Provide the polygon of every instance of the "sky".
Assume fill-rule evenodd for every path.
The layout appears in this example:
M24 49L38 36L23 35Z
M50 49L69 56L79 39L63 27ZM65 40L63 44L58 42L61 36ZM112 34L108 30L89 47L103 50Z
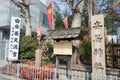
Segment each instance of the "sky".
M65 13L66 12L69 14L67 15L71 15L72 14L68 5L66 2L62 2L59 0L54 1L56 2L61 10L61 11Z
M70 14L71 16L71 11L70 11L69 7L66 2L62 2L59 0L53 0L51 1L55 1L63 13L67 12L69 16ZM51 0L40 0L43 4L47 5L50 1Z

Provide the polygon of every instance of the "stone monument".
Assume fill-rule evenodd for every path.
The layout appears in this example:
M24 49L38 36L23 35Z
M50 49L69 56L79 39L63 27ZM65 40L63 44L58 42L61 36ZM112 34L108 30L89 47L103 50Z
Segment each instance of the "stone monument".
M92 71L93 77L92 75L93 79L92 77L93 80L98 80L102 78L102 80L105 80L106 74L106 66L105 61L106 63L105 58L105 40L104 35L105 37L104 30L104 15L100 14L102 15L93 15L91 19L91 31L92 45ZM98 75L99 78L97 78Z

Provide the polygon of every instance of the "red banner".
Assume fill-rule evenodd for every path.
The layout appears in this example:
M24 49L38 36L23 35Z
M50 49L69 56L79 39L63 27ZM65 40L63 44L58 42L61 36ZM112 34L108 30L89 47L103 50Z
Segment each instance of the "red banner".
M41 40L42 32L41 27L42 26L38 25L37 34L37 40L40 41Z
M52 19L52 1L48 4L47 8L48 20L50 28L50 30L53 30Z
M67 29L68 27L68 17L66 16L63 21L64 23L65 28Z

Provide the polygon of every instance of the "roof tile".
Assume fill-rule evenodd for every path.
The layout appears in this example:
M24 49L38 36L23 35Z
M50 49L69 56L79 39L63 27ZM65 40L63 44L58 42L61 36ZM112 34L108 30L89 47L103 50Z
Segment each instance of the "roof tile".
M45 38L45 39L49 38L50 39L75 39L80 37L80 34L82 29L79 27L75 28L64 29L58 30L48 30L48 34Z

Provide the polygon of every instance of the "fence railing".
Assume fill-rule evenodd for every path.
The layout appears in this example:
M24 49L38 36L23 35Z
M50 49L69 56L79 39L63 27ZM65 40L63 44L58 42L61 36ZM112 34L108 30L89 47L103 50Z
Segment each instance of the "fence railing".
M91 79L98 80L120 80L120 78L118 76L114 75L102 75L98 74L98 75L96 74L92 75L92 73L83 71L76 70L72 70L71 73L67 73L66 69L61 69L60 67L59 71L56 71L56 67L54 65L50 64L43 64L39 66L41 67L36 67L32 65L20 64L9 64L5 66L0 68L0 73L3 74L13 76L19 78L21 78L21 80L25 79L26 80L93 80ZM72 78L68 78L68 75L72 76L70 77Z

